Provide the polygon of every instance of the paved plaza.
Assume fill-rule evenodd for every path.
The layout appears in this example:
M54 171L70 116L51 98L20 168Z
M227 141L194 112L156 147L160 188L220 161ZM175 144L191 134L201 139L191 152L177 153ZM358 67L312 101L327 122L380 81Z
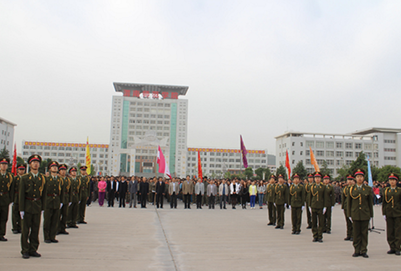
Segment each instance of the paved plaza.
M42 254L41 258L22 259L20 252L20 235L12 235L10 218L7 227L8 242L0 243L0 254L1 270L55 270L59 271L68 270L183 270L333 270L398 270L401 265L401 257L386 254L388 247L385 234L369 233L369 259L351 257L353 251L352 242L342 241L345 236L345 225L343 213L339 205L334 206L333 215L332 235L324 235L324 243L313 243L311 231L306 229L305 213L303 217L302 231L300 235L291 235L290 210L285 211L286 220L284 230L279 230L267 225L267 209L243 210L239 208L233 211L229 205L227 210L193 209L186 211L180 203L177 210L172 210L166 203L163 209L156 209L150 205L145 209L99 207L96 203L87 208L87 225L79 225L79 229L68 229L70 235L58 235L59 244L47 244L43 242L42 229L40 233L41 243L38 252ZM375 206L375 228L384 228L385 224L381 214L381 206Z

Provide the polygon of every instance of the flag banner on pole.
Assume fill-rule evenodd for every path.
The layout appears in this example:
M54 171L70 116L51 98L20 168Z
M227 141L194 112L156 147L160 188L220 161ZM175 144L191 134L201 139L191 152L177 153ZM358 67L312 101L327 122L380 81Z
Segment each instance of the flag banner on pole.
M88 175L92 174L91 173L91 158L89 145L88 141L88 137L87 139L86 150L86 164L87 170L86 170Z
M291 177L291 170L289 158L288 150L286 150L286 158L285 165L288 170L288 179L292 178Z
M319 168L319 167L313 152L310 146L310 150L311 164L313 165L316 172L321 170Z
M242 135L240 135L240 144L242 156L244 168L248 168L248 164L246 156L247 155L247 151L244 144L242 137Z
M373 182L371 170L371 165L369 155L367 155L367 159L368 171L368 185L371 187L373 187Z
M165 159L165 158L160 147L161 146L158 146L157 159L157 163L159 167L159 168L158 172L161 173L165 174L171 179L172 179L167 162Z
M203 179L202 168L201 163L200 152L198 149L198 178Z
M11 172L14 174L15 177L17 174L17 156L16 145L15 143L14 150L13 159Z

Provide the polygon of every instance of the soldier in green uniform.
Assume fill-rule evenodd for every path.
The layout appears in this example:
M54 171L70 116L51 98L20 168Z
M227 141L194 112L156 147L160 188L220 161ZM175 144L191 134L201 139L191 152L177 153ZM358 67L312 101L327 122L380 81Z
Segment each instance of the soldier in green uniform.
M58 243L58 240L54 239L58 231L60 215L60 210L63 205L63 192L62 179L58 176L57 176L59 164L55 161L53 161L48 164L48 168L50 172L50 176L46 177L46 182L43 190L46 196L44 212L44 224L43 222L44 242L47 243Z
M86 166L82 166L80 167L81 175L80 179L81 183L81 192L80 190L81 196L79 204L78 216L77 223L80 224L88 224L85 220L86 203L89 197L89 186L90 180L88 175L87 174L87 168Z
M12 232L15 234L21 233L21 219L19 211L19 187L20 179L25 173L26 169L26 165L24 164L18 164L17 167L17 176L14 177L14 200L12 208L12 223L13 227Z
M62 203L63 205L60 211L60 220L59 225L58 234L69 234L66 230L66 226L68 214L68 210L71 203L72 194L72 190L70 189L71 183L70 179L66 176L67 166L66 164L61 164L59 167L59 172L60 176L59 176L62 182L62 190L64 191L63 196L63 201Z
M19 207L22 224L21 245L21 254L24 259L28 259L30 256L35 257L41 257L41 255L37 252L39 244L39 232L41 216L41 213L43 213L46 197L45 193L43 191L45 184L45 176L38 172L42 158L38 155L33 155L28 158L28 163L30 167L30 172L21 177L19 187Z
M276 182L276 177L275 175L271 175L269 182L269 183L266 188L267 201L268 209L269 223L266 225L271 226L275 226L276 224L276 209L274 201L275 189L275 184L276 186L275 180Z
M364 258L368 258L367 252L368 238L368 233L369 221L373 216L373 195L372 188L364 184L363 184L365 172L359 168L354 174L356 180L356 184L350 188L350 192L349 196L347 200L347 212L350 216L350 218L353 222L353 240L354 252L353 257L363 256Z
M300 234L301 230L302 218L302 212L304 208L305 200L305 190L302 184L298 183L300 182L300 176L296 173L294 173L292 177L293 179L293 184L290 186L289 191L289 204L291 209L292 227L292 234Z
M307 229L311 229L312 227L311 209L310 207L311 205L311 198L310 189L313 184L314 181L314 177L312 173L311 173L309 174L308 175L308 184L305 185L306 199L306 205L307 223Z
M389 182L390 186L385 189L383 195L383 199L382 212L386 223L387 241L391 249L386 253L391 254L400 255L401 243L401 188L396 186L399 179L398 175L394 173L390 173L388 177Z
M331 234L331 224L332 210L335 204L335 198L334 189L332 185L330 185L330 176L326 174L323 178L323 180L325 187L325 193L324 197L325 201L324 206L326 209L326 211L324 215L323 232L324 233Z
M353 241L353 234L352 236L353 228L352 222L349 218L350 216L347 212L347 200L349 196L350 189L354 184L354 178L351 174L347 176L347 186L343 188L342 193L341 199L342 203L342 207L345 217L346 224L347 230L347 237L343 239L346 241Z
M274 197L274 201L277 212L277 224L276 229L283 229L285 222L284 212L287 204L288 202L288 187L284 182L284 177L281 173L278 176L278 184L276 184L275 189Z
M69 169L69 173L71 176L70 180L71 184L70 188L71 192L71 204L69 204L69 208L67 216L67 227L70 228L79 228L76 224L77 218L78 218L78 214L79 202L81 198L81 192L80 185L81 187L81 182L80 178L77 178L77 168L74 166Z
M327 209L324 207L325 201L324 194L325 196L325 186L321 182L322 174L318 171L314 173L314 178L315 184L312 185L310 189L311 201L311 205L310 209L312 217L312 224L313 242L318 242L323 243L322 237L324 220L324 215Z
M11 173L7 173L7 169L9 164L9 158L1 158L0 161L0 241L6 241L8 240L4 237L6 232L6 224L8 220L9 210L9 205L13 202L14 196L14 179Z

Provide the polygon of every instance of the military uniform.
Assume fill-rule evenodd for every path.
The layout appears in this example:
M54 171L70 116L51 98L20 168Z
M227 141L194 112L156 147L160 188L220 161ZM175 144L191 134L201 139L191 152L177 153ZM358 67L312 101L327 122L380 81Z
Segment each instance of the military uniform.
M79 177L73 178L71 176L70 180L71 184L70 186L71 196L71 205L69 205L67 216L67 223L68 227L73 228L78 228L78 226L76 226L76 222L78 218L78 212L79 202L81 198L81 181ZM71 167L73 168L70 168L69 172L73 171L77 171L76 167Z
M308 183L305 185L306 199L306 206L307 224L307 229L311 229L312 227L312 221L310 208L311 204L311 198L310 189L313 184L313 181L312 183ZM311 178L313 178L313 174L308 174L308 179Z
M79 205L78 216L77 222L82 224L86 224L85 219L86 203L87 199L89 196L89 185L90 181L89 176L85 175L87 176L82 176L80 177L81 185L81 192L80 190L81 196ZM85 169L86 171L86 166L84 166L80 168L81 170Z
M12 201L13 203L14 195L14 179L11 173L6 173L4 175L0 173L0 241L8 241L4 238L6 231L6 225L8 220L9 212L9 206ZM0 164L9 164L9 159L5 158L0 159Z
M390 188L392 187L386 187L383 193L382 212L386 222L387 241L390 247L390 251L388 251L388 254L393 254L400 255L401 245L401 191L400 187ZM392 173L389 177L398 181L398 176Z
M63 198L63 202L62 200L63 205L60 211L60 219L58 233L63 234L68 234L68 232L66 232L66 226L67 222L69 205L70 205L72 196L72 190L70 189L71 183L70 179L67 177L60 177L60 178L62 182ZM60 165L59 170L65 170L67 169L67 165L63 164L64 165Z
M290 186L289 193L289 203L291 207L292 229L293 234L298 234L301 232L302 216L302 211L304 207L305 201L305 190L302 184L293 184ZM299 176L295 174L294 177L298 177L299 179Z
M352 186L348 185L342 189L341 200L342 204L341 207L343 210L345 218L347 231L346 229L347 237L343 239L346 241L352 241L353 239L353 234L352 236L353 229L353 225L351 220L350 219L350 214L347 213L347 200L349 196L350 188ZM350 175L346 178L349 179L354 179L352 175Z
M268 213L269 221L268 225L276 225L276 209L274 201L275 189L275 184L268 184L266 188L267 201L268 209Z
M288 204L288 186L285 184L276 184L275 187L274 192L275 190L274 200L277 212L277 224L276 228L278 228L283 229L285 222L284 211L285 213L285 205ZM281 174L277 177L280 178L284 178Z
M13 226L12 230L14 234L21 233L21 219L19 211L19 186L20 180L23 174L22 175L18 175L14 177L14 200L12 208L12 226ZM24 170L25 172L26 166L21 164L19 164L21 165L17 165L17 170Z
M311 206L312 224L313 242L322 242L322 238L324 219L324 211L325 197L324 199L325 191L325 186L321 183L318 184L314 183L311 187ZM320 172L316 172L314 175L315 178L319 177L321 178Z
M350 193L347 202L347 212L350 216L353 222L353 240L354 252L353 257L361 256L360 255L367 258L368 233L369 221L373 216L373 195L372 188L368 186L363 184L360 187L356 184L350 188ZM358 170L354 175L355 176L360 175L364 176L364 172L362 170Z
M330 234L331 232L331 223L332 213L332 209L335 204L335 198L334 189L332 185L328 184L325 188L325 192L324 199L325 201L324 206L326 209L326 213L325 211L324 215L323 232L326 233ZM322 179L329 179L331 178L327 175Z
M44 209L46 196L44 192L45 180L44 175L40 173L34 174L32 172L23 175L20 180L19 189L19 208L22 220L21 249L21 253L25 259L30 256L41 257L37 252L39 244L39 230L41 217L41 213ZM28 163L30 164L35 161L41 162L41 157L38 155L33 155L28 158Z
M63 194L64 192L61 178L57 176L50 175L49 177L46 177L46 183L43 190L46 196L44 212L44 220L43 227L44 239L46 243L54 242L53 243L59 242L55 238L59 228L60 214L60 210L62 206L64 196ZM49 163L48 168L54 167L58 167L58 163L54 161Z

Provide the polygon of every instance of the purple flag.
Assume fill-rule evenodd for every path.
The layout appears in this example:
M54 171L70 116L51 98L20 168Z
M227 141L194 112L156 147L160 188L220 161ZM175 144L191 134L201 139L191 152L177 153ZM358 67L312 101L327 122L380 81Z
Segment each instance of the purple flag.
M247 151L244 144L242 139L242 135L240 135L240 143L242 155L243 162L244 168L248 168L248 164L246 156L247 152Z

